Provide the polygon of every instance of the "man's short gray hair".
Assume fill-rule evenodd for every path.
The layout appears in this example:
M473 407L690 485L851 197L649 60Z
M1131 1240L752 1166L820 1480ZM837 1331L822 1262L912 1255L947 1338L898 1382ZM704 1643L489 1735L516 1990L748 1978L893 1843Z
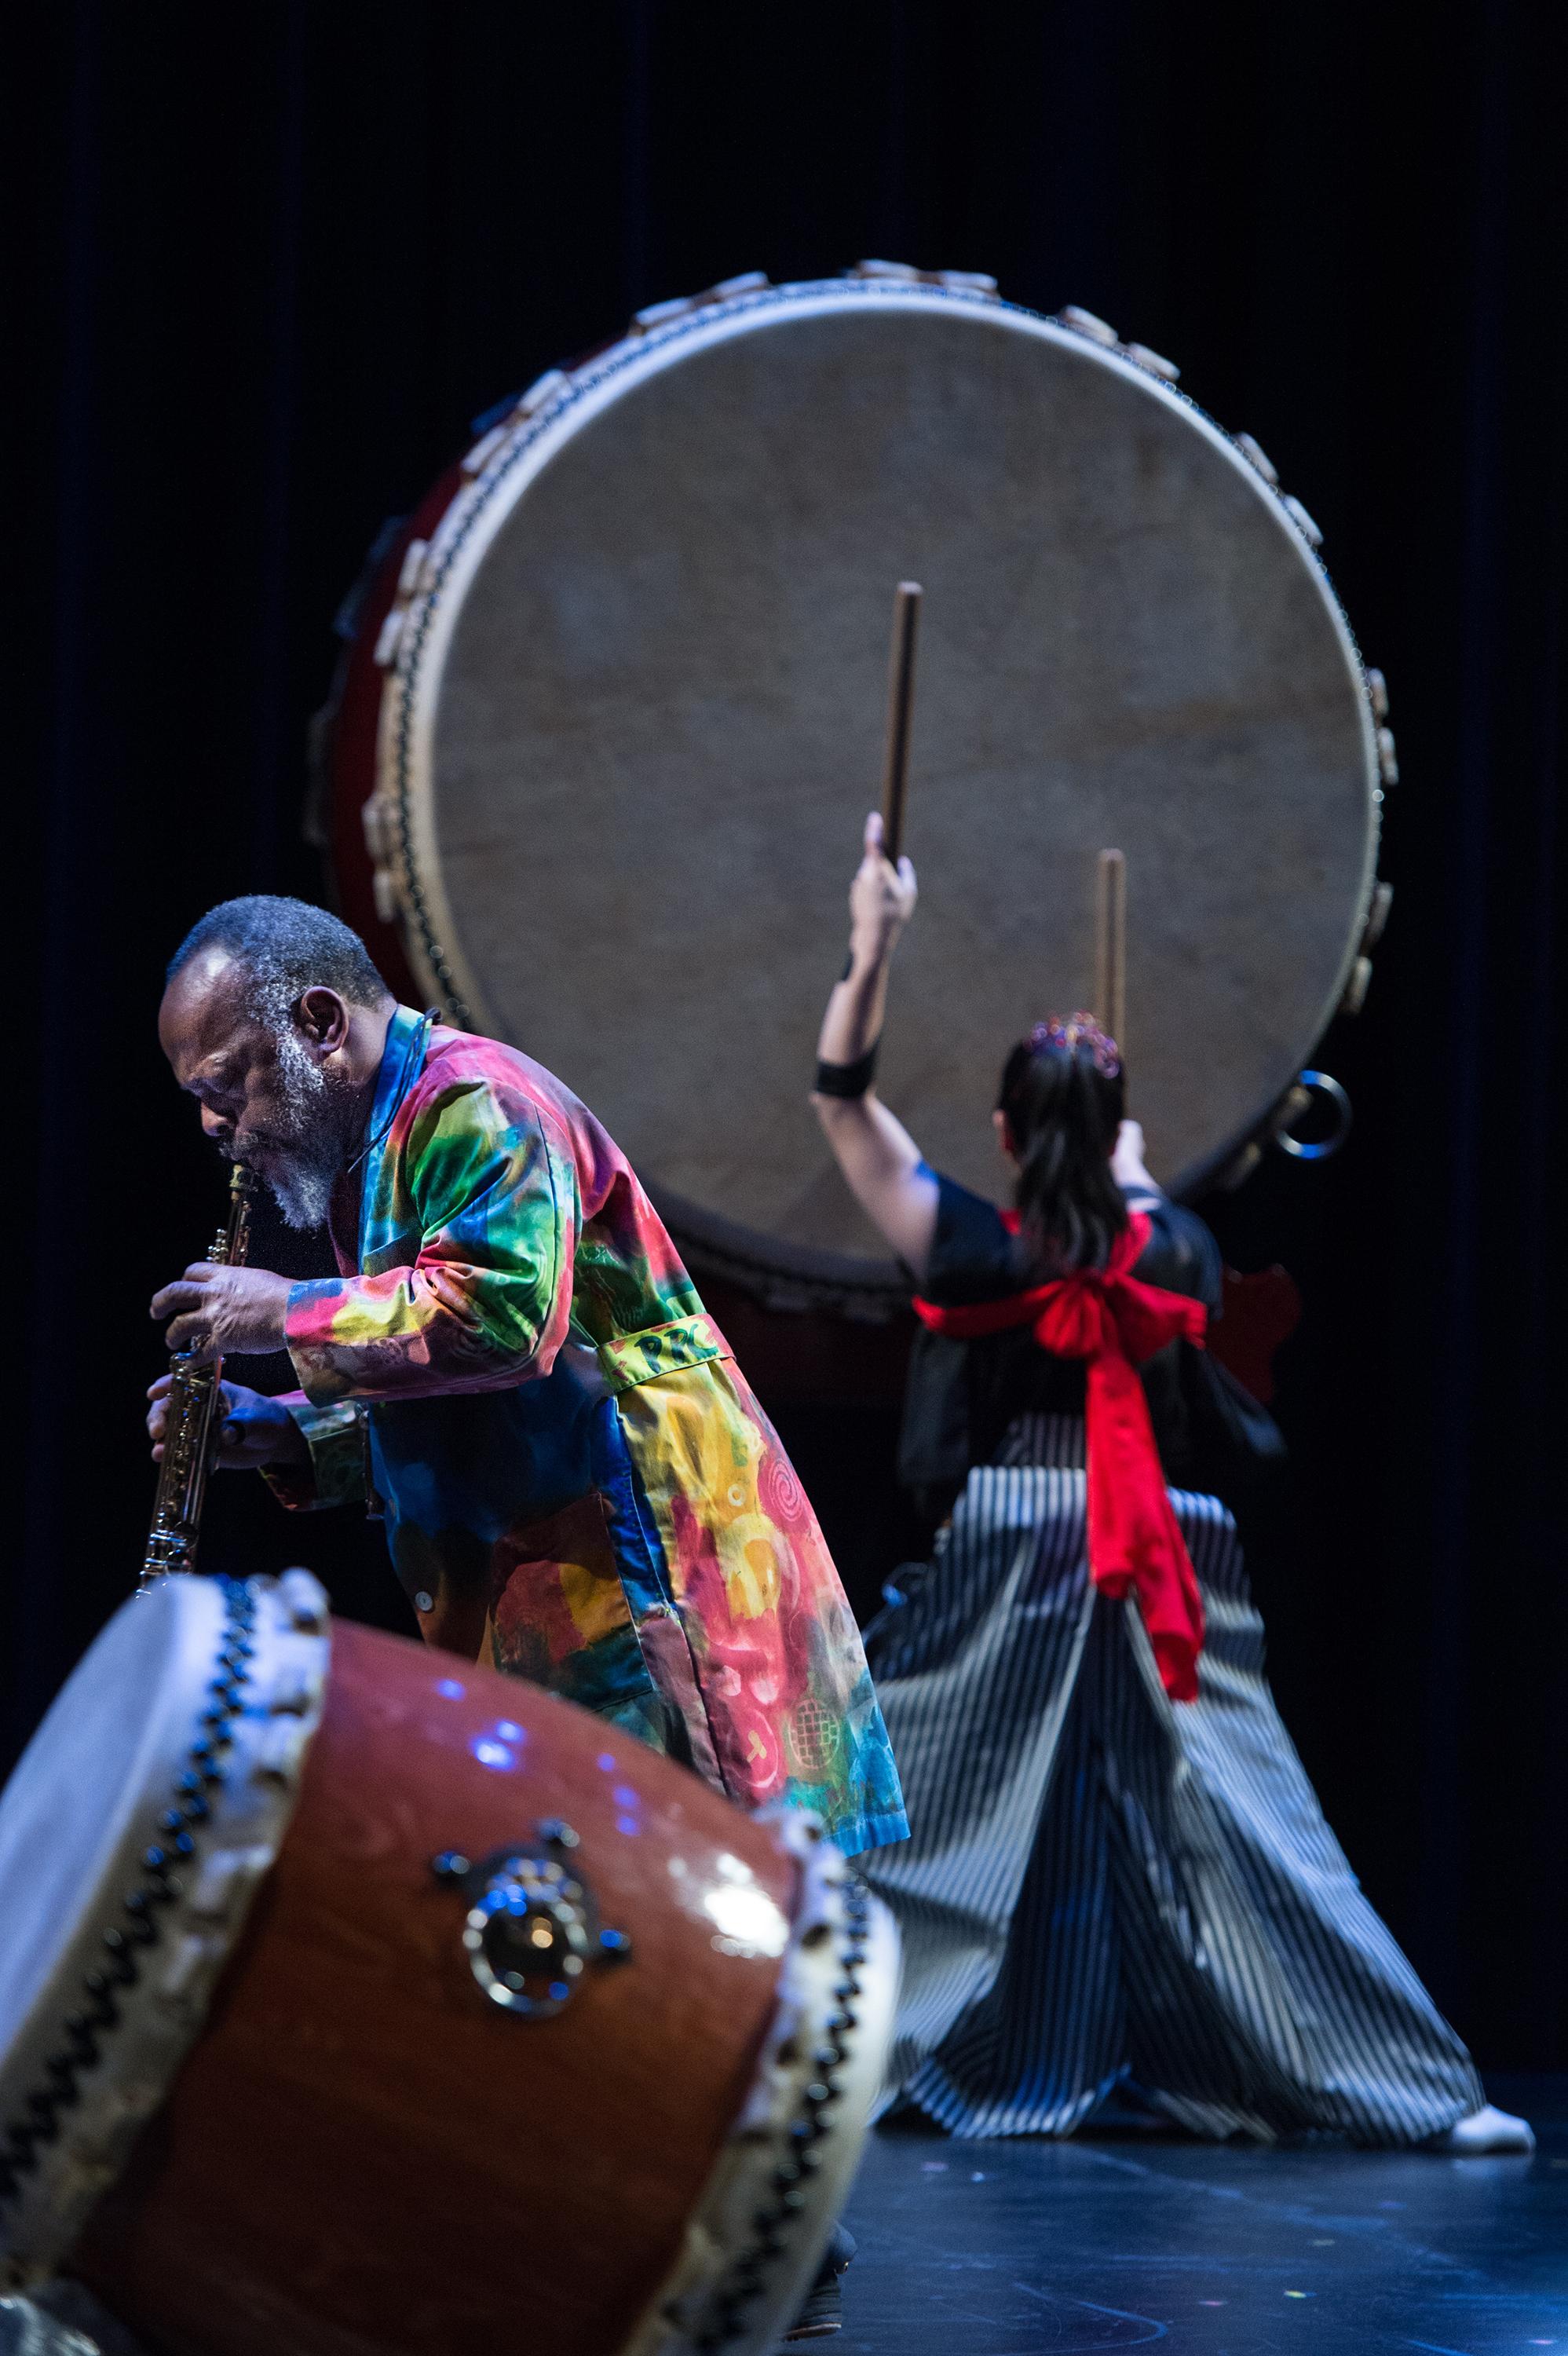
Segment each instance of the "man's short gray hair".
M168 965L166 978L171 983L194 957L208 949L225 951L244 967L253 981L255 1011L275 1024L284 1019L303 991L315 986L332 989L352 1005L375 1009L391 994L357 934L330 912L293 897L255 894L229 900L208 912L185 937Z

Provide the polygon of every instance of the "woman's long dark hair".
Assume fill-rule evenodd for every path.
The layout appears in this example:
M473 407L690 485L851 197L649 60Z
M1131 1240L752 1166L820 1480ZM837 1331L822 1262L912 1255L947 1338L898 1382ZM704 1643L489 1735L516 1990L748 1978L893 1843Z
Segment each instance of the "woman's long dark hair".
M1013 1047L1003 1071L998 1098L1019 1164L1015 1200L1020 1217L1020 1241L1032 1267L1047 1277L1071 1269L1104 1267L1128 1218L1124 1198L1111 1171L1110 1157L1124 1112L1125 1087L1118 1050L1089 1016L1079 1014L1064 1024L1053 1018Z

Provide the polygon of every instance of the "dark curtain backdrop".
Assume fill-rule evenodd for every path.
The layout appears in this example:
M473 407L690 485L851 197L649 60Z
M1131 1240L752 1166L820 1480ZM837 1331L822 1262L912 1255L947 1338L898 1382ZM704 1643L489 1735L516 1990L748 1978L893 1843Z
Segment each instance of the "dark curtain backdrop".
M1284 1259L1307 1293L1307 1323L1281 1365L1293 1472L1250 1536L1282 1702L1350 1856L1448 2010L1494 2064L1567 2063L1563 1382L1555 1321L1563 1060L1554 1023L1563 497L1563 90L1540 15L1506 0L1180 7L1146 0L1030 5L578 6L132 5L37 9L9 29L6 350L11 1152L12 1552L3 1598L5 1749L11 1755L133 1572L150 1496L138 1402L162 1355L144 1307L154 1284L206 1244L219 1190L152 1032L163 959L197 912L235 891L321 888L301 833L306 722L331 678L334 615L383 518L407 509L493 401L615 329L634 307L751 267L799 278L871 254L996 273L1006 294L1048 310L1074 300L1184 364L1184 385L1227 425L1253 432L1327 531L1325 553L1370 659L1388 670L1404 779L1389 799L1383 867L1398 900L1365 1013L1324 1045L1358 1108L1351 1147L1319 1171L1281 1162L1211 1213L1238 1266ZM313 1560L350 1611L394 1614L372 1535L345 1516L292 1527L254 1483L229 1483L213 1507L212 1555L245 1566ZM796 1417L801 1448L863 1593L875 1569L887 1420Z

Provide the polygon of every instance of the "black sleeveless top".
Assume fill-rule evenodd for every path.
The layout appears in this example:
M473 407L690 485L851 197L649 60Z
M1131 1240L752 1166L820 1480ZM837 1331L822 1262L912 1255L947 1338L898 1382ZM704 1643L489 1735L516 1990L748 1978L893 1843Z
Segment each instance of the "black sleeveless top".
M1028 1324L969 1342L918 1328L911 1356L899 1456L899 1476L924 1517L938 1521L949 1511L971 1468L992 1461L1010 1426L1028 1414L1083 1418L1086 1375L1082 1362L1056 1357L1037 1344ZM1253 1459L1284 1452L1272 1420L1237 1387L1206 1353L1178 1340L1140 1369L1162 1463L1172 1486L1211 1489ZM935 1237L920 1294L939 1306L965 1306L1007 1297L1038 1283L996 1205L934 1172L939 1195ZM1134 1273L1150 1284L1201 1301L1213 1317L1221 1306L1222 1266L1217 1242L1197 1214L1162 1197L1146 1209L1151 1235Z

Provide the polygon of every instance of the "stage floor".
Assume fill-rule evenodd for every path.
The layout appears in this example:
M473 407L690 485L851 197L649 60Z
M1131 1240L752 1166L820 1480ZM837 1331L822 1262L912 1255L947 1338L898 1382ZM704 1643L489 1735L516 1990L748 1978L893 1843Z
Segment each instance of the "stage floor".
M846 2330L831 2345L843 2356L1060 2356L1161 2344L1175 2356L1495 2356L1568 2345L1568 2079L1489 2079L1492 2099L1531 2118L1540 2140L1534 2158L1461 2159L1320 2147L1268 2151L1125 2133L1056 2143L1036 2140L965 2143L899 2131L873 2136L847 2216L861 2250L845 2282Z

